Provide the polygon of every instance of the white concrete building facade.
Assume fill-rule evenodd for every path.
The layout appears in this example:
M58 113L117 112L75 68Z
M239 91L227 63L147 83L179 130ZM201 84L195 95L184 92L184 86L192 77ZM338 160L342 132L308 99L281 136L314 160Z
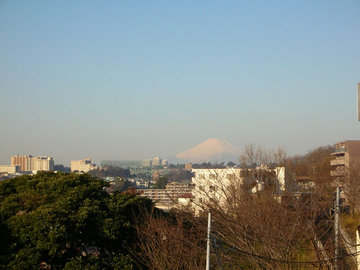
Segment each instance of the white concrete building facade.
M52 157L44 156L34 156L30 155L22 156L16 155L11 157L11 165L16 165L20 166L20 171L26 172L35 171L53 171L54 169L54 161Z
M192 169L194 176L191 181L195 186L192 193L194 197L194 207L198 210L208 204L215 204L221 207L225 207L226 205L230 205L244 193L242 192L256 193L265 189L266 188L271 186L276 194L283 194L286 190L286 186L285 167L277 167L273 169L269 169L265 167L258 167L253 169L230 168L214 169Z
M89 158L86 159L71 161L71 172L77 171L78 172L83 172L85 173L90 171L91 170L96 169L96 165L91 163L91 159Z
M20 170L20 166L18 165L0 165L0 173L10 173L10 174L19 172Z
M227 199L234 195L233 193L240 189L243 183L243 176L242 174L243 170L238 168L228 168L224 169L191 169L195 176L192 178L192 182L195 186L192 193L194 197L194 204L195 208L197 208L207 204L211 201L217 204L223 205L226 203Z
M54 169L54 162L52 158L50 157L44 156L40 156L38 157L33 157L33 166L32 170L35 171L53 171Z

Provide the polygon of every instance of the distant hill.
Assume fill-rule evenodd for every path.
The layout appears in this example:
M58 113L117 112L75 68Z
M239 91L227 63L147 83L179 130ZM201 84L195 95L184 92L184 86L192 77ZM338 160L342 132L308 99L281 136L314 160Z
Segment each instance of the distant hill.
M224 162L228 162L230 161L235 162L239 162L240 151L229 143L227 141L214 138L211 138L195 146L188 150L181 152L176 155L177 158L186 162L202 163L203 162L218 162L216 163Z

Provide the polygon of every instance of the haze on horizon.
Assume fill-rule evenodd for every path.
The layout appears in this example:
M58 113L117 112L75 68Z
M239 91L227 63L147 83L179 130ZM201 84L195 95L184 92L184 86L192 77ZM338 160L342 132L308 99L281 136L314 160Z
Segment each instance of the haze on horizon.
M69 165L71 160L89 157L97 161L104 159L145 159L159 155L165 158L171 157L212 137L228 141L239 149L250 142L269 148L283 146L289 155L306 153L309 149L347 139L359 139L360 124L356 118L356 86L360 79L360 2L355 0L345 1L228 1L224 2L192 1L59 1L6 1L0 3L0 164L8 164L12 154L50 155L59 164Z

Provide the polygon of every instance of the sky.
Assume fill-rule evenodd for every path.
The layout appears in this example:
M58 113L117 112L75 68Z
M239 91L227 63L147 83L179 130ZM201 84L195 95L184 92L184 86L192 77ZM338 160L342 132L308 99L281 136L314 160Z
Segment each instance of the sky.
M69 165L70 161L90 157L96 162L106 159L145 159L159 155L164 158L169 158L210 138L224 139L240 149L250 142L270 149L280 146L286 149L288 155L303 154L314 148L349 139L360 139L360 124L357 120L356 109L357 84L360 80L360 1L300 0L185 1L14 1L0 0L0 164L10 164L10 155L19 154L46 155L54 157L55 164Z

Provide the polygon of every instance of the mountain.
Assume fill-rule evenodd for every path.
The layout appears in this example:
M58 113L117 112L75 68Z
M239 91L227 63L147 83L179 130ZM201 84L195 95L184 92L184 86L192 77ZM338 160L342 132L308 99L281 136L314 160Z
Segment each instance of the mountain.
M224 140L214 139L216 138L211 138L207 140L188 150L181 152L176 155L177 158L188 162L202 163L203 162L230 162L228 161L238 162L240 153L238 149L237 149L228 142Z

